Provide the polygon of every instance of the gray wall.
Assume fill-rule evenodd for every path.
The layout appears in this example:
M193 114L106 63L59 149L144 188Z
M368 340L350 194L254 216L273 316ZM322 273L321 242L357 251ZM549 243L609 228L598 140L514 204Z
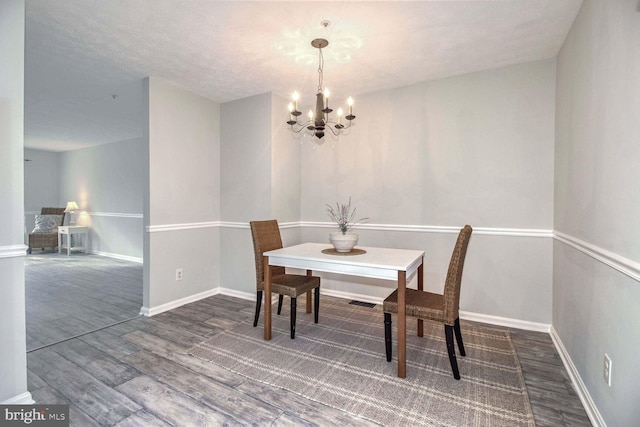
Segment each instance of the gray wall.
M325 203L346 202L351 195L360 215L369 217L369 223L360 228L360 245L409 247L426 251L425 287L441 293L455 236L448 227L459 228L468 223L477 229L469 248L460 308L470 312L545 324L551 324L552 245L555 72L555 60L547 60L434 81L358 97L354 106L357 122L349 135L336 142L329 138L322 146L303 142L301 161L301 216L304 221L328 222ZM390 285L377 283L373 286L354 286L334 277L323 282L324 289L386 296ZM328 229L305 228L302 240L327 241ZM517 229L512 235L503 235L510 229Z
M61 207L65 205L59 205L60 201L59 180L59 157L60 153L54 152L30 149L24 149L24 157L31 161L25 161L24 166L24 206L26 212L35 211L40 212L41 208L46 206Z
M25 149L25 157L33 160L25 163L25 203L26 233L30 232L34 226L34 218L43 206L66 206L67 201L76 201L81 209L73 214L77 223L90 226L88 242L90 251L97 254L142 262L143 246L143 162L145 162L142 138L110 143L88 148L63 152L50 152L38 150ZM69 224L70 219L68 213L64 224Z
M0 403L31 403L31 397L27 390L25 315L24 259L25 249L23 244L24 214L23 140L24 130L24 64L25 6L23 0L7 0L0 2L0 71L0 83L0 199L2 208L0 214L0 322L2 333L2 345L0 345Z
M309 137L293 136L283 123L286 118L286 99L266 94L221 104L221 287L250 294L255 290L251 236L246 222L255 219L277 218L281 224L302 222L302 227L283 228L284 244L312 241L326 242L330 226L325 204L352 197L360 213L371 218L368 224L360 228L361 245L417 248L427 252L426 279L428 288L441 293L451 251L456 237L454 228L469 223L477 229L466 268L462 307L465 311L520 322L526 326L542 327L551 323L552 249L555 61L548 60L431 82L363 96L357 99L358 122L349 135L336 140L327 136L321 145ZM394 283L324 274L323 289L378 299L387 296Z
M558 57L556 136L555 197L555 228L557 235L554 252L553 327L597 408L609 426L637 425L640 414L638 399L640 395L640 283L640 192L637 187L640 180L640 128L637 121L640 116L640 17L637 0L596 1L586 0ZM608 353L613 362L611 388L603 380L603 354Z
M220 229L221 267L220 286L234 291L255 293L255 276L253 251L250 231L246 225L250 220L271 219L272 187L271 177L272 165L272 153L271 94L264 94L221 104L221 159L220 173L221 193L221 218L224 226Z
M300 144L296 142L282 122L286 112L286 101L282 98L269 93L221 104L221 185L222 199L221 256L222 272L220 286L227 290L255 294L255 273L252 241L248 222L254 220L277 219L283 226L287 222L298 222L300 218ZM300 242L298 229L284 229L282 233L283 242L288 245Z
M25 220L26 224L25 231L25 245L28 241L28 233L33 230L35 214L40 212L42 207L63 207L67 204L60 204L59 177L59 153L39 150L25 149L24 154L25 159L31 160L24 163L24 198ZM65 218L65 223L69 222Z
M219 219L220 205L220 106L202 97L186 91L158 78L149 77L144 82L146 120L143 149L144 155L144 220L145 224L144 243L144 305L149 311L209 291L219 282L219 230L216 223ZM184 277L182 281L175 281L175 271L178 267L183 269Z
M301 191L301 144L294 139L288 126L283 126L283 118L288 117L282 107L288 103L284 98L274 95L271 98L271 144L272 162L271 169L272 199L271 204L273 217L284 223L293 221L297 221L301 219L300 205Z
M317 148L310 144L303 144L302 163L302 215L305 220L326 220L324 203L347 199L350 195L357 199L358 209L376 223L405 224L456 225L468 222L477 227L551 229L553 218L553 169L555 66L554 59L492 70L439 80L358 97L354 106L357 122L350 135L335 143L330 141Z
M100 145L89 148L59 153L60 164L59 171L60 206L66 206L66 202L72 200L77 202L82 211L73 214L78 224L90 225L89 246L92 252L105 255L142 261L143 247L143 193L144 147L142 138Z

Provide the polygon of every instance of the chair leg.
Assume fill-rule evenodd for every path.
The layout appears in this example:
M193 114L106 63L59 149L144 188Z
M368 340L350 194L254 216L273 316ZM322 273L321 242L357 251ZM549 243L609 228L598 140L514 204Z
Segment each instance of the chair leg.
M314 289L314 322L318 324L319 316L319 310L320 296L319 287L315 288Z
M290 329L291 339L295 339L295 334L296 316L297 298L291 298Z
M460 380L460 376L457 363L453 339L453 326L448 325L444 325L447 348L449 358L454 377L456 380Z
M281 313L282 306L283 302L283 295L281 294L280 293L278 301L278 305L277 314L280 315Z
M256 327L259 319L259 317L261 306L263 291L257 291L256 311L255 312L254 321L253 326Z
M392 346L391 325L392 321L391 320L391 314L384 312L385 335L385 342L386 358L389 363L392 359Z
M466 356L460 328L459 318L456 318L454 325L454 330L456 341L458 346L459 352L461 356Z

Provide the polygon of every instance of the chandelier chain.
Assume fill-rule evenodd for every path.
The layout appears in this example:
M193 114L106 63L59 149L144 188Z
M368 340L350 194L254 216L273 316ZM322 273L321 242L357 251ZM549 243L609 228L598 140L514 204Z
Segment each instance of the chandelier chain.
M322 92L323 78L323 71L324 61L322 52L322 48L319 48L319 66L318 70L319 76L318 92Z

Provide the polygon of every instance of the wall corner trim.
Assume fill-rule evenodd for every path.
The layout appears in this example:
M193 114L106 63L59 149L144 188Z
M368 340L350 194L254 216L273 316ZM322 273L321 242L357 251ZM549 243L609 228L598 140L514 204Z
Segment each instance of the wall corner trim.
M353 229L363 230L384 231L409 232L435 233L456 234L460 232L461 226L414 225L406 224L378 224L367 223L356 225ZM528 237L536 237L549 238L553 237L553 230L548 229L510 228L484 227L474 227L474 234L501 236ZM297 224L299 227L335 229L335 224L331 222L323 222L301 221Z
M434 233L457 234L460 230L459 226L412 225L403 224L361 224L354 227L354 229L362 230L429 233ZM150 233L172 231L207 228L249 229L249 222L217 221L207 221L209 222L154 225L145 226L145 231ZM486 227L474 227L474 234L498 236L526 237L543 238L550 238L554 237L553 230L547 229L512 228ZM283 222L279 223L280 229L303 228L316 228L335 229L335 224L331 222L303 221L295 221L291 222Z
M594 427L606 427L606 424L589 393L588 390L562 341L554 327L551 324L550 335L555 346L568 373L574 388L580 399L585 409L590 420Z
M634 261L613 252L558 231L554 231L553 238L570 246L587 255L620 272L637 281L640 281L640 263Z
M111 217L126 218L143 219L143 214L133 213L127 213L105 212L86 212L89 216L100 217Z
M149 233L160 232L175 231L196 229L205 228L212 228L221 226L221 221L207 221L209 222L187 223L174 224L154 225L150 225L145 227L145 231Z

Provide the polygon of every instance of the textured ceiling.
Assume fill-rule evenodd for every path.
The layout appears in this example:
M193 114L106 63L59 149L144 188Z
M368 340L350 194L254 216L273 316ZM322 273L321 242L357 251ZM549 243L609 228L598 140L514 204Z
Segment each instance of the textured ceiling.
M324 83L338 97L361 94L436 79L556 56L581 6L581 0L447 1L387 2L329 1L319 2L128 0L26 0L25 111L25 147L59 151L142 137L142 79L148 76L160 77L217 102L224 102L271 91L287 98L296 88L304 99L312 99L317 85L317 50L310 46L310 40L319 37L327 38L331 44L324 50ZM319 24L324 18L332 22L327 29Z

